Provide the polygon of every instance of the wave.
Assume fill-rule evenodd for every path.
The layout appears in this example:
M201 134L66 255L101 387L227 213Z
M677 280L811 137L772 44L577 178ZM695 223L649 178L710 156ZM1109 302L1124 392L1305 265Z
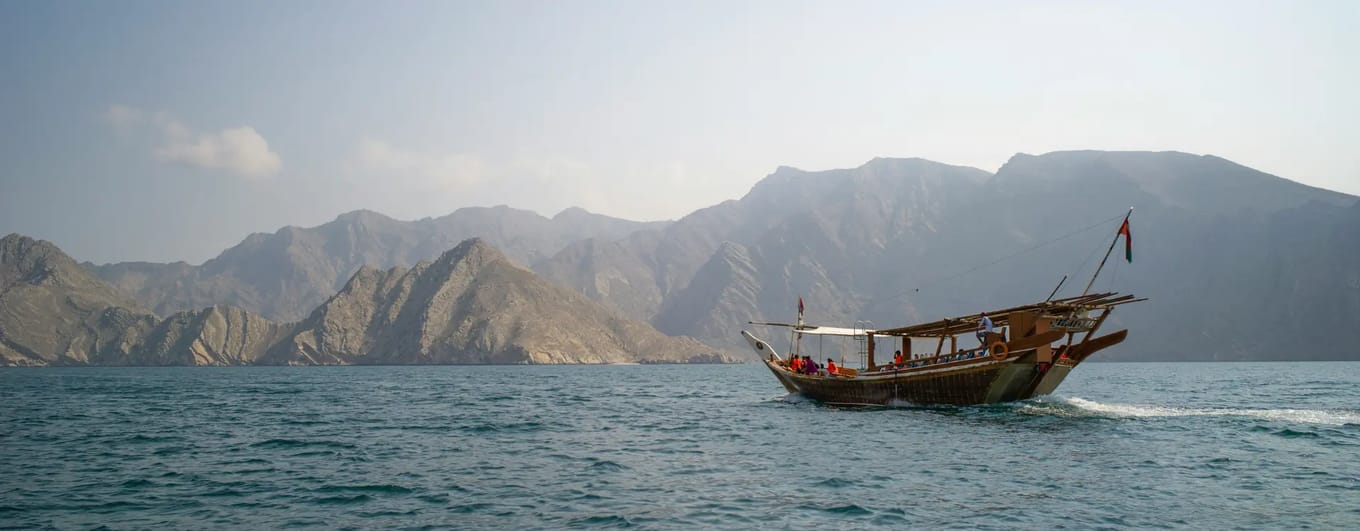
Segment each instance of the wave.
M158 486L158 484L152 481L144 479L133 479L122 482L120 486L126 489L138 489Z
M600 472L610 472L627 470L630 468L625 465L609 460L599 460L588 466L589 470Z
M457 429L467 432L474 433L513 432L531 432L542 431L546 427L543 423L532 421L526 421L524 422L498 423L488 423L458 427Z
M137 444L172 442L184 441L184 438L179 436L151 436L142 434L138 434L124 439L125 442Z
M840 516L862 516L874 514L871 511L855 504L844 505L820 508L820 510L824 512L834 514Z
M480 502L476 502L474 503L469 503L463 504L450 508L450 511L456 513L472 513L481 512L495 507L493 504Z
M1199 408L1111 403L1103 403L1076 397L1047 399L1024 404L1019 409L1024 413L1066 416L1093 416L1123 418L1206 417L1242 417L1303 424L1344 425L1360 425L1360 412L1349 410L1223 408Z
M857 481L832 477L818 482L813 485L817 487L834 488L843 488L857 485Z
M325 485L317 489L316 492L329 493L360 492L382 494L411 494L413 490L404 486L389 484L373 484L371 485Z
M214 498L219 497L241 497L246 496L246 493L235 489L226 488L228 489L221 489L198 494L196 495L200 497Z
M322 505L345 505L366 503L374 499L366 494L360 494L353 496L339 496L325 497L308 500L312 503Z
M351 449L356 447L352 444L337 441L323 440L301 440L276 438L250 444L249 446L253 448L273 449L276 448L300 448L313 447L330 448Z
M568 523L568 527L633 527L636 525L632 521L625 517L616 515L609 515L605 516L593 516L575 519Z

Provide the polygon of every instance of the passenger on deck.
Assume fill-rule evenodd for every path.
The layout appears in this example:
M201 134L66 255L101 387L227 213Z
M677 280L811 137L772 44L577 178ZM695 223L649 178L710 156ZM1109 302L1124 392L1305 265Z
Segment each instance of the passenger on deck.
M980 315L980 319L976 335L980 343L985 346L986 339L986 335L994 332L993 322L984 311Z
M809 375L815 375L819 371L820 367L808 355L803 357L805 363L804 372Z
M833 359L829 358L828 357L826 367L827 373L834 376L834 375L838 374L838 369Z
M894 366L898 366L902 365L903 361L903 356L900 350L896 350L894 356Z
M801 359L796 356L792 356L788 361L788 367L791 372L797 373L801 372Z

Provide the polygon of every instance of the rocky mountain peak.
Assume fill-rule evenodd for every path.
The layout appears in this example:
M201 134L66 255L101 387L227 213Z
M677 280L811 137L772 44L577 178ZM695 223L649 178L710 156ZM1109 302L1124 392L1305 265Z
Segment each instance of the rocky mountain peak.
M273 350L272 362L320 364L375 363L598 363L646 360L688 361L712 353L711 349L691 339L666 337L641 322L624 320L578 294L554 285L521 268L485 240L470 237L431 263L423 263L410 270L393 269L385 273L369 268L360 269L341 292L322 305L292 333L291 337Z
M81 288L86 287L96 288L100 297L110 301L135 306L119 293L95 279L74 260L50 242L16 234L11 234L0 240L0 289L6 289L16 283L21 282L32 285L49 284L56 286Z
M59 260L63 258L70 260L62 251L53 244L44 240L39 240L18 234L13 232L0 240L0 263L26 264L39 259L55 259ZM74 264L73 260L69 261Z
M509 260L502 252L480 237L474 237L461 242L455 247L445 252L434 262L434 266L442 266L463 265L476 269L491 263Z
M1081 186L1096 186L1111 193L1146 194L1148 199L1173 207L1204 210L1219 214L1249 209L1265 211L1297 207L1313 200L1335 205L1347 205L1353 198L1344 194L1305 185L1250 168L1219 157L1172 151L1084 151L1054 151L1040 155L1015 154L997 173L997 181L1002 188L1010 192L1032 189L1036 186L1056 188L1068 193Z
M597 215L583 208L574 206L572 207L568 207L552 217L554 221L573 219L580 219L593 217Z
M96 279L57 247L49 242L12 234L0 240L0 365L43 365L65 360L81 363L104 359L124 359L134 338L149 328L152 318L139 319L141 312L130 299Z
M400 222L393 218L371 210L364 209L360 209L339 215L335 219L333 223L349 226L383 226Z

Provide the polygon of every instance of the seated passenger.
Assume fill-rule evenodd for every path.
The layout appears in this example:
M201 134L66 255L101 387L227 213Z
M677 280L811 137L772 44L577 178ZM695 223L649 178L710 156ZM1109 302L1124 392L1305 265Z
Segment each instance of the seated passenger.
M903 356L900 350L897 350L894 355L894 365L900 366L903 361Z
M828 357L826 365L826 370L829 375L834 375L838 374L838 369L833 359L829 358Z

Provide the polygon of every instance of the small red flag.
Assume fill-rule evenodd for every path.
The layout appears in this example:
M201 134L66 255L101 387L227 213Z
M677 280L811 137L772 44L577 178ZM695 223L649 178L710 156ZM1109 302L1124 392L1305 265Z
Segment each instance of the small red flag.
M1126 244L1126 260L1131 264L1132 258L1131 233L1128 219L1125 219L1118 232L1119 234L1124 236Z

